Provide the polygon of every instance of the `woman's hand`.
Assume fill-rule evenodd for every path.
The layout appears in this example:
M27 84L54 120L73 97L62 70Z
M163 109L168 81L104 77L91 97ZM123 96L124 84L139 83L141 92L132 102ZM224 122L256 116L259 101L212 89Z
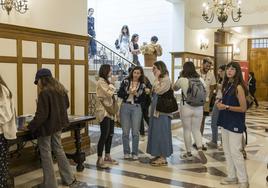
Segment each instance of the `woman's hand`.
M150 94L150 89L149 88L145 88L145 92L147 95Z
M217 103L217 108L220 110L225 110L226 109L226 105L220 102Z

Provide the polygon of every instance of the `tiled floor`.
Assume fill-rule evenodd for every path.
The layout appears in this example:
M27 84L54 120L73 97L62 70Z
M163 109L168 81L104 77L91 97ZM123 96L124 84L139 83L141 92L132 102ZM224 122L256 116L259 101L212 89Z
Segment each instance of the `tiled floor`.
M173 137L174 153L168 160L170 164L166 167L153 167L148 164L148 155L145 153L146 149L146 141L140 141L140 161L127 161L123 159L121 140L121 130L117 129L115 134L112 152L112 156L119 161L120 164L116 166L111 166L111 168L106 170L101 170L96 168L95 164L97 156L93 154L87 157L84 171L80 173L75 172L76 176L79 182L75 187L80 188L95 188L99 187L130 188L138 187L151 188L173 187L200 188L222 188L220 187L233 188L238 187L237 185L229 186L221 186L219 183L220 179L226 175L225 165L223 152L215 149L205 152L209 162L203 166L197 156L192 162L180 160L179 155L184 150L184 146L182 134L182 128L173 129ZM268 111L265 107L268 103L262 103L260 107L256 109L254 106L247 114L248 138L248 146L246 147L248 159L246 162L249 176L250 188L267 188L265 179L268 174L266 167L268 160L268 132L265 132L265 126L268 127ZM34 187L42 181L42 174L41 169L16 177L15 181L16 187L20 188L24 187L27 188ZM91 150L94 154L96 150L96 143L99 135L97 127L91 127L92 148ZM210 131L210 119L207 117L205 134L203 142L207 142L211 136ZM75 167L72 168L75 171Z

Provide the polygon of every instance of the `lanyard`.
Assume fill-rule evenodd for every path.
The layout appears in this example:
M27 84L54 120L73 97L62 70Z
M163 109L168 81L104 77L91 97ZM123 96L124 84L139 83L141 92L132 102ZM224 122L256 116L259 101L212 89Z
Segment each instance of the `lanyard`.
M233 83L227 88L229 89L225 90L223 94L224 96L229 92L233 85Z

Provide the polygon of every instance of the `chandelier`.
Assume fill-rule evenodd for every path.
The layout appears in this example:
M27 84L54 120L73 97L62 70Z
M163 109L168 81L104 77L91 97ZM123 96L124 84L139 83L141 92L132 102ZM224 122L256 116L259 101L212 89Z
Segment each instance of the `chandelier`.
M203 11L202 16L204 20L208 23L212 23L214 19L215 15L216 16L218 17L218 21L221 23L222 27L222 29L224 28L224 24L228 19L228 15L232 14L231 15L234 22L239 22L241 17L242 17L242 14L240 6L242 2L241 0L212 0L213 1L209 3L203 3ZM234 16L234 12L236 12L236 17Z
M22 14L23 14L28 10L27 1L28 0L1 0L0 6L1 4L2 8L2 9L7 11L7 12L9 16L10 12L12 9L13 8L18 12Z

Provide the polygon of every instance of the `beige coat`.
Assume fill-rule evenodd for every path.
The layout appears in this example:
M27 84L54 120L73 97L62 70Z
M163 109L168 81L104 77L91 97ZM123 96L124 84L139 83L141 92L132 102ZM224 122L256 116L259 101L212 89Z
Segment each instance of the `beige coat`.
M11 99L8 97L9 93L8 89L4 86L2 85L3 96L1 97L0 102L0 134L4 134L4 137L7 139L16 139L17 128L16 123L16 117L14 105L12 99Z
M96 117L99 122L101 122L104 118L105 117L109 117L113 119L115 118L107 113L107 112L101 103L101 101L107 106L112 106L113 102L113 100L112 98L116 90L116 89L113 84L108 84L103 78L99 78L96 88Z

